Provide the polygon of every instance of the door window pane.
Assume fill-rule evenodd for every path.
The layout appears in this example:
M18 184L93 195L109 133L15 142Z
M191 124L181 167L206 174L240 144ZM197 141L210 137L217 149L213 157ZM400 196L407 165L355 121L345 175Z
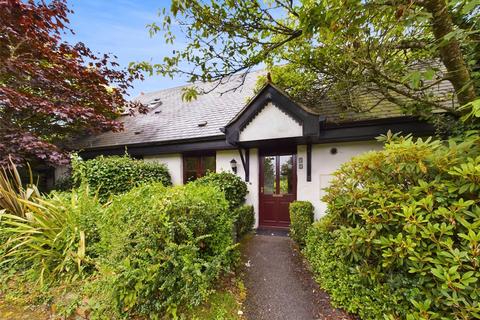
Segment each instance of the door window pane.
M280 194L292 194L293 192L293 157L292 155L289 155L285 156L279 156L280 173Z
M264 187L263 193L266 194L274 194L276 190L276 172L275 168L276 164L275 162L276 158L275 156L270 156L268 157L264 157L263 166L263 171L264 175L263 179Z

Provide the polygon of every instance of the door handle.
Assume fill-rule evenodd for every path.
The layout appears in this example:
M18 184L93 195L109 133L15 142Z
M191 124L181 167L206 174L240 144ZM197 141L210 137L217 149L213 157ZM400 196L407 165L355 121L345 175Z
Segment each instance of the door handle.
M271 196L276 197L283 197L283 194L274 194Z

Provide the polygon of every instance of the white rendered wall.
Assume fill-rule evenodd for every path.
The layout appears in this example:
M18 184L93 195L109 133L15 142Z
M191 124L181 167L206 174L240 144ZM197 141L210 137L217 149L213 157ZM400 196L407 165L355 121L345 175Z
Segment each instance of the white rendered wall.
M382 148L381 144L374 141L366 141L362 142L338 143L312 145L312 182L306 182L306 145L299 145L297 148L297 158L303 158L303 168L299 169L300 161L297 160L297 199L309 201L315 206L315 219L318 219L324 215L326 210L326 204L320 200L324 194L323 188L327 187L331 178L332 173L339 168L341 164L349 160L354 156L370 150L378 150ZM253 205L255 213L255 227L258 227L259 215L259 196L258 192L259 188L259 162L258 149L250 149L250 180L247 184L249 192L247 196L247 204ZM145 156L144 161L156 161L167 166L172 177L172 181L174 185L183 184L183 159L181 154L168 154L166 155ZM244 179L244 170L238 150L220 150L216 152L216 168L217 172L227 171L231 172L230 160L235 159L237 163L237 175ZM330 154L331 148L337 148L337 154Z
M144 156L144 161L149 162L156 162L161 163L166 165L168 169L172 179L172 183L175 185L179 185L183 184L183 159L182 154L167 154L163 155Z
M268 103L260 112L240 133L239 140L242 141L249 141L281 138L302 136L303 130L302 126L289 116L276 107L273 103Z
M259 187L259 164L258 149L250 149L249 162L249 182L247 182L248 192L246 199L246 204L253 205L255 214L255 228L258 226L259 216L258 217L259 207L259 197L258 193ZM237 175L244 180L245 178L245 173L241 159L238 150L225 150L216 152L216 171L218 172L227 171L232 173L230 161L235 158L237 165Z
M326 214L326 204L320 200L326 194L322 189L328 186L333 172L337 170L344 162L348 161L354 156L367 151L382 149L382 145L375 141L366 141L364 142L340 143L322 144L312 145L312 161L311 182L307 182L306 177L307 172L306 167L307 156L306 155L306 145L299 145L297 149L297 158L303 158L303 169L299 169L300 161L297 160L297 199L309 201L315 206L315 220ZM337 153L332 155L330 151L333 148L337 148Z

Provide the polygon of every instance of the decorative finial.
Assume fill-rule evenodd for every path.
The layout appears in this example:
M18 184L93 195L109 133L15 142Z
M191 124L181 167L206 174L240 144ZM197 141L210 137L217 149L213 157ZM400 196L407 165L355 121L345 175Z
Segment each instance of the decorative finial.
M269 72L267 72L267 82L269 83L273 83L271 76L271 73Z

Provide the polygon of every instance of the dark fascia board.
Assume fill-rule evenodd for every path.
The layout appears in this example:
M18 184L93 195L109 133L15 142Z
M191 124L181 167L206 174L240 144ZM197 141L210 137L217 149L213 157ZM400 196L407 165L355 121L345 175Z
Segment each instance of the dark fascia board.
M422 121L414 117L396 117L394 118L389 118L355 122L340 124L329 124L313 142L318 143L338 142L359 141L373 139L383 134L386 134L389 130L395 133L411 134L418 137L432 135L435 133L435 129L433 125L425 121Z
M358 127L375 125L384 124L386 125L391 124L400 124L412 122L421 123L427 123L414 116L396 116L398 117L381 118L344 122L335 123L331 122L325 123L325 129L347 128L352 127Z
M307 144L311 143L316 144L339 142L350 142L372 140L381 135L386 134L389 130L395 133L400 132L406 134L412 134L417 137L433 135L435 132L435 128L427 122L419 120L413 117L397 117L393 118L379 119L339 124L330 124L321 130L319 136L307 137L298 137L240 142L237 145L244 148L271 148L275 149L284 147L290 145Z
M166 143L146 143L131 145L110 146L92 149L88 149L79 151L79 155L83 158L87 159L102 155L123 155L126 151L133 156L156 155L160 154L181 153L201 151L226 150L236 148L226 142L224 134L220 136L216 136L198 139L187 139L179 141L170 141Z
M292 150L288 152L290 153L294 150L296 145L306 144L312 141L313 139L306 137L294 137L290 138L270 139L240 142L237 142L237 146L243 148L258 148L261 150L269 150L273 151Z
M133 156L156 155L161 154L194 152L198 151L231 150L239 147L248 148L275 148L273 149L283 148L287 146L310 143L317 144L339 142L348 142L372 140L382 134L386 134L390 130L394 133L401 132L405 134L412 134L415 136L428 136L435 133L435 128L430 124L412 117L398 117L394 118L379 119L339 124L330 124L323 128L319 136L286 138L280 139L252 141L238 143L236 147L226 142L224 135L199 139L191 139L179 141L173 141L168 144L145 143L140 145L117 146L100 148L81 151L80 154L85 159L92 158L99 155L124 155L126 150Z
M147 146L151 147L152 146L156 146L177 144L190 143L208 141L221 140L225 140L225 134L220 134L213 136L199 137L183 139L162 141L153 141L136 143L132 144L112 145L93 147L84 146L83 148L73 148L75 147L70 148L70 151L79 151L77 150L85 151L89 151L106 150L114 148L126 148L124 147L130 148Z
M231 144L234 145L238 143L240 133L261 111L270 101L277 107L303 126L303 136L318 136L320 129L320 125L321 117L317 114L309 112L297 104L291 99L279 90L270 84L267 84L256 96L224 129L227 141Z

